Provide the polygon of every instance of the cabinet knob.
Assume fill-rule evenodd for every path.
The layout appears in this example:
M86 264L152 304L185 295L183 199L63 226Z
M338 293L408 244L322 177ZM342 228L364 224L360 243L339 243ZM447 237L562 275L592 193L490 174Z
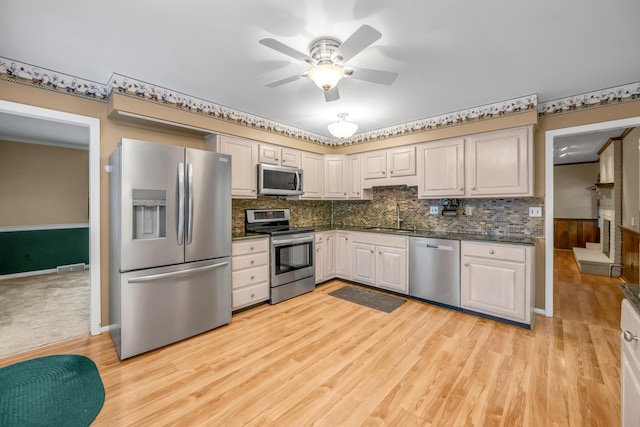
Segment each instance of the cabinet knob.
M255 296L255 295L253 292L251 295L251 298L254 298Z
M254 250L254 246L251 246L250 249L252 252Z
M345 192L342 194L346 196L348 194Z
M253 275L249 278L252 280L256 277Z
M372 249L371 251L372 255L374 252Z
M494 254L494 250L490 250L489 253L490 254Z
M356 192L356 195L359 195L359 192Z
M477 187L473 186L472 185L471 190L476 190L476 188Z
M345 241L348 241L348 237L345 237Z
M254 189L252 189L252 193L256 193L256 190Z
M252 260L251 259L250 264L254 264L255 260Z
M468 262L465 262L464 265L466 267L468 267Z
M459 191L463 191L464 190L463 187L459 187Z
M316 251L319 252L320 250L320 248L317 248Z
M393 174L393 171L388 172L391 174Z
M639 340L639 338L631 332L629 331L624 331L623 334L623 339L627 342L631 342L637 340Z

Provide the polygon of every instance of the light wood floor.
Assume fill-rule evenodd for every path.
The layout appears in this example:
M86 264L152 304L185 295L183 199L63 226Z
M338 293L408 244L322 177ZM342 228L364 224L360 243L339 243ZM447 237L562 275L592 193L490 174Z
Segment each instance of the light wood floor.
M47 354L78 353L91 357L98 365L106 390L106 402L94 425L101 426L157 425L212 426L301 426L312 425L339 426L378 425L413 426L503 425L508 426L616 426L620 424L619 314L622 295L617 287L618 279L578 274L570 250L556 253L555 318L538 317L533 331L409 300L392 313L380 312L329 296L328 292L343 286L344 282L330 281L313 292L274 306L264 305L235 315L230 325L120 363L108 334L77 339L0 360L0 366Z

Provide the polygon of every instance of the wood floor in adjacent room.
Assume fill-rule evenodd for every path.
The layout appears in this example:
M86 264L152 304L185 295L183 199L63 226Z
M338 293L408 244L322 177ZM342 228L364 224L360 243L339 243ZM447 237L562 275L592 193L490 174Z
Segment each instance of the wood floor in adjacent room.
M120 362L108 334L77 339L0 360L0 366L47 354L78 353L92 358L99 368L106 390L106 402L94 425L101 426L159 425L210 426L301 426L312 425L339 426L376 425L413 426L503 425L508 426L616 426L620 424L620 369L619 316L622 294L617 288L618 279L578 273L570 251L556 251L555 318L538 317L533 331L409 300L392 313L384 313L327 295L345 283L335 280L319 286L316 291L274 306L264 305L235 315L228 325L174 345Z

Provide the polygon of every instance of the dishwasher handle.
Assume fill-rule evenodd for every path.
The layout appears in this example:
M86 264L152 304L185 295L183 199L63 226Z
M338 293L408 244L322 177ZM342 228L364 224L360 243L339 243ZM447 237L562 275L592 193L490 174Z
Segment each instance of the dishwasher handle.
M422 246L430 249L434 249L448 251L453 251L453 247L452 246L444 245L440 245L426 244L426 246Z

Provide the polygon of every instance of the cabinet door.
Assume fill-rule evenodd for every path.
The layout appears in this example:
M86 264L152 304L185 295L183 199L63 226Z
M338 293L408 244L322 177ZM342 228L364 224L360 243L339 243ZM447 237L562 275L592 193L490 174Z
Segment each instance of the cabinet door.
M407 260L406 249L402 249L382 246L377 246L376 273L376 284L380 287L402 293L408 293L407 280Z
M325 232L324 255L324 276L325 280L327 280L335 277L336 273L335 253L336 245L335 232Z
M323 192L324 198L331 199L347 199L347 165L345 156L324 156L324 181Z
M621 396L622 418L622 427L638 427L640 420L640 388L640 361L634 355L630 344L621 339L621 345L622 349L621 358Z
M322 282L324 279L325 264L324 247L324 243L320 243L316 236L315 249L315 258L314 262L315 272L315 284Z
M376 151L374 152L363 153L362 157L363 179L372 179L385 178L387 175L387 169L386 151Z
M467 196L515 195L532 195L532 169L529 164L532 156L532 141L529 141L530 128L518 128L503 131L491 132L470 136L467 141L465 157L465 184Z
M303 172L303 188L304 194L300 196L300 199L322 199L322 179L323 161L322 156L314 153L303 152L301 160Z
M257 144L251 141L225 136L219 136L219 153L228 154L232 156L232 197L245 198L257 198L257 169L258 157Z
M348 183L347 194L348 198L353 199L359 199L363 198L362 193L361 159L360 155L349 155L347 158L347 163Z
M494 259L486 259L463 254L461 272L461 304L463 308L519 322L525 323L529 320L526 315L527 311L526 284L526 271L525 264Z
M280 147L264 144L259 144L259 162L262 163L276 165L280 165L281 159L281 149Z
M286 167L299 168L301 167L301 152L298 150L283 147L281 150L281 165Z
M387 150L387 159L388 163L387 168L389 174L389 178L414 175L416 174L416 149L415 145L410 147L403 147Z
M425 143L419 147L419 176L418 197L433 198L460 196L464 196L464 139L442 141Z
M335 275L344 279L351 279L351 271L352 267L351 260L351 248L350 233L344 232L336 232L335 251Z
M376 272L375 267L375 245L353 242L353 266L352 277L354 281L372 285L375 285L375 276Z

